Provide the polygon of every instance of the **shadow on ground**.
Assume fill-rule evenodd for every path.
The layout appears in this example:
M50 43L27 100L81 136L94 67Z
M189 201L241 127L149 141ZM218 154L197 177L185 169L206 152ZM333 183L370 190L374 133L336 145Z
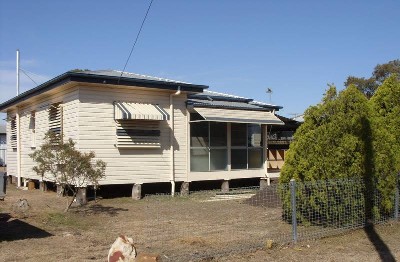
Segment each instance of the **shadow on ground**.
M34 226L27 223L19 219L14 218L7 213L0 214L0 241L10 241L27 239L38 238L43 238L52 236L53 235L46 231Z
M119 212L124 211L130 211L127 209L121 208L117 208L110 206L104 206L100 204L96 204L92 205L84 207L80 207L73 210L73 212L80 213L86 215L91 215L106 214L110 216L115 216L119 214Z
M378 254L379 254L381 261L386 262L395 262L396 260L391 251L389 248L376 231L373 224L370 225L364 228L365 231L368 237L368 238L373 245Z

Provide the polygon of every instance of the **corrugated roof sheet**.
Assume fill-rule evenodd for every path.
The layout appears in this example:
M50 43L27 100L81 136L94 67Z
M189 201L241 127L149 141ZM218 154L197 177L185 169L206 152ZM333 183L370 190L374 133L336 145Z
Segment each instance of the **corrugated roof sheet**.
M110 76L115 77L119 77L137 79L147 80L158 81L175 83L190 84L192 83L175 80L157 77L127 72L123 72L122 77L121 75L122 71L114 70L83 70L81 71L76 71L76 73L80 73L97 75Z
M278 110L283 107L252 100L254 99L238 96L217 92L205 90L201 93L193 94L188 96L188 105L208 107L221 108L244 109L250 110L263 111L267 111Z
M187 101L189 105L190 104L194 106L199 106L221 108L243 109L254 110L261 111L265 111L265 108L247 103L239 102L221 101L209 100L191 99Z

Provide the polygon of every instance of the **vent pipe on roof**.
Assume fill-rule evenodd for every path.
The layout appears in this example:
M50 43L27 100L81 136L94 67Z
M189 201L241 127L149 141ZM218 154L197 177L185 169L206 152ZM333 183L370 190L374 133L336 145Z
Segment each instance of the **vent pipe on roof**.
M19 94L19 89L20 81L19 72L20 60L19 49L17 49L16 52L16 87L17 91L16 89L17 97Z

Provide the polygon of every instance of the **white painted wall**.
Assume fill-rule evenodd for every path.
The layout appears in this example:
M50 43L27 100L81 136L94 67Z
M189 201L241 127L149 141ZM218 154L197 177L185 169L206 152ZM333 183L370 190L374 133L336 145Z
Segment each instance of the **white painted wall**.
M114 118L114 101L119 101L136 103L157 104L170 114L169 109L169 97L172 91L167 91L152 89L135 88L131 87L127 88L116 87L112 88L108 88L92 86L79 86L79 93L80 104L79 111L79 141L80 149L84 151L94 151L97 158L101 159L107 163L106 174L106 178L99 183L104 184L150 183L161 182L169 182L171 177L170 158L171 151L170 135L171 129L169 125L169 121L160 121L161 141L161 148L127 148L123 149L115 147L116 141L116 124ZM187 177L186 166L186 107L185 103L187 95L183 94L174 98L175 126L175 137L174 135L176 153L175 154L175 176L176 180L183 180Z

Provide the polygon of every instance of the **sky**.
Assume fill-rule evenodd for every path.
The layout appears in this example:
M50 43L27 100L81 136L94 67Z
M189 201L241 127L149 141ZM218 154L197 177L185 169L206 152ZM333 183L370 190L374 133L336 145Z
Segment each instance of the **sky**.
M211 86L209 90L252 98L256 100L283 106L279 113L288 117L303 113L309 106L317 104L321 99L328 85L334 83L340 91L343 87L343 83L349 75L369 77L376 65L400 58L400 1L394 0L317 1L221 0L154 0L135 49L125 71ZM69 70L78 68L91 70L106 69L122 70L148 7L150 0L80 1L6 0L0 2L0 104L16 95L16 49L20 50L22 68L36 83L40 84ZM21 73L21 92L37 86L28 77ZM267 87L272 89L271 100L266 91ZM2 120L6 114L0 114Z

